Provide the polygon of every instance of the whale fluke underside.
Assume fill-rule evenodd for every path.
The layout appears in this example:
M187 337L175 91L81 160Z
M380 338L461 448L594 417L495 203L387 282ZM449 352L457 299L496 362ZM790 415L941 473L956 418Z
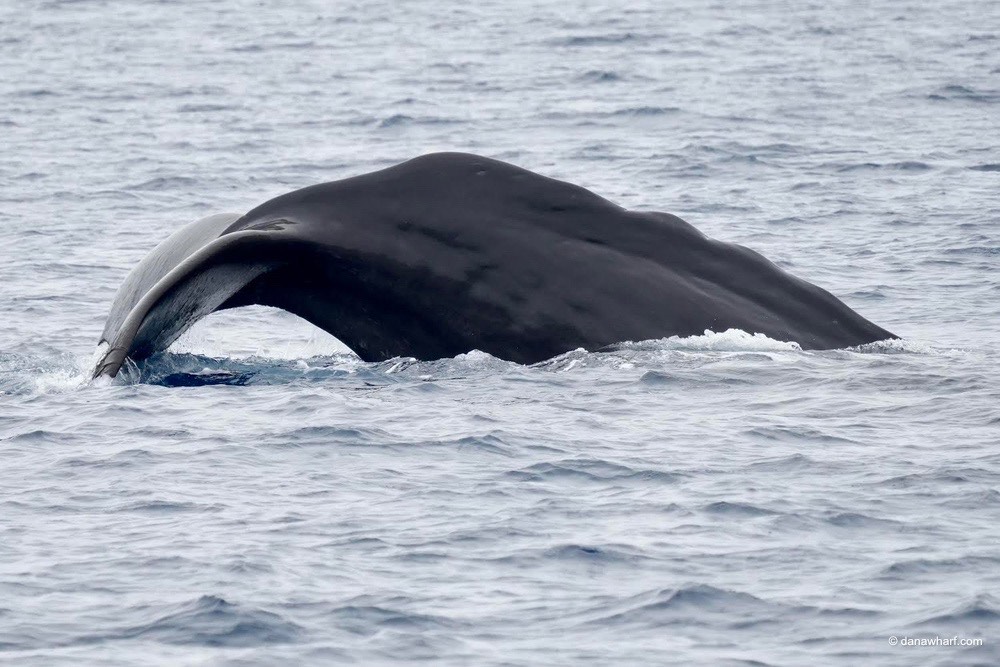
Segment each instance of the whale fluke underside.
M126 358L140 360L168 346L194 322L215 310L253 304L273 306L295 313L337 337L367 362L407 355L422 359L448 357L475 349L515 362L534 363L576 348L597 349L622 341L693 335L736 328L815 349L850 347L896 336L865 319L823 289L794 277L747 248L710 239L676 216L664 213L628 211L582 188L491 159L468 154L444 153L424 156L381 171L305 188L273 199L245 214L212 216L183 228L159 246L131 272L117 295L100 342L109 346L94 375L115 376Z

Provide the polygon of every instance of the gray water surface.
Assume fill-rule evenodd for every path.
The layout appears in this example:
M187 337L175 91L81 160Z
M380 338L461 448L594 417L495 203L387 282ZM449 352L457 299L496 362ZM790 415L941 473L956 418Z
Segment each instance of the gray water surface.
M20 665L270 664L643 665L994 665L1000 656L1000 4L974 1L857 3L541 2L262 3L10 2L0 9L0 662ZM243 211L291 189L365 172L434 150L472 151L583 185L623 206L675 212L711 236L748 245L800 277L821 285L903 340L861 349L815 352L738 331L631 344L609 353L575 351L529 368L473 352L454 359L363 364L330 336L283 312L257 308L212 315L165 352L115 382L88 383L93 351L116 288L153 245L187 222L218 211ZM982 639L980 647L891 645L892 638Z

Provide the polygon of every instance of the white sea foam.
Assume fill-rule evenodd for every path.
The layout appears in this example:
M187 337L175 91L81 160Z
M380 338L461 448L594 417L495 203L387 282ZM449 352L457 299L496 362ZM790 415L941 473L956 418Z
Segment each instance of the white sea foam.
M43 370L33 377L34 390L39 394L62 393L77 390L87 385L90 380L90 375L92 368L88 371L81 367L79 368Z
M902 353L921 354L938 354L956 351L954 348L943 348L924 341L901 338L897 339L889 339L866 344L849 349L855 352L877 354L898 354Z
M620 344L619 349L645 349L740 352L753 351L801 351L801 347L798 343L775 340L760 333L750 333L737 329L729 329L722 332L705 331L704 334L685 337L673 336L661 339Z

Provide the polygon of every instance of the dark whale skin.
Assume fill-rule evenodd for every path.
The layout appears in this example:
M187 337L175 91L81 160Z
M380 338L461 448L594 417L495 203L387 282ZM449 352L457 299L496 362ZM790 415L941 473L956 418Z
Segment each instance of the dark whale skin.
M109 345L94 374L115 376L126 357L137 361L165 348L198 319L216 310L252 304L274 306L295 313L337 337L367 362L405 356L427 359L449 357L475 349L518 363L534 363L576 348L599 349L616 343L739 329L814 349L851 347L896 336L860 316L827 291L785 272L759 254L742 246L710 239L676 216L665 213L628 211L576 185L551 179L500 161L468 154L437 152L380 171L298 190L272 199L243 215L212 216L179 230L138 265L119 289L101 341Z

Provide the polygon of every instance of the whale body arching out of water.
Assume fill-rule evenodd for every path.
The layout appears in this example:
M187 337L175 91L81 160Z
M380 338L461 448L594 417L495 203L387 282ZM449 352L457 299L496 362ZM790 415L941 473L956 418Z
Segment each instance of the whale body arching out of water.
M368 362L404 356L426 359L449 357L475 349L515 362L534 363L577 348L595 350L620 342L693 335L735 328L814 349L851 347L895 336L856 313L827 291L791 275L746 247L710 239L676 216L664 213L629 211L585 189L488 158L459 152L425 155L384 170L305 188L275 198L242 215L214 215L182 228L158 246L129 274L116 296L101 339L104 350L93 375L116 376L127 357L137 361L166 348L197 320L217 310L255 304L284 308L329 332Z

